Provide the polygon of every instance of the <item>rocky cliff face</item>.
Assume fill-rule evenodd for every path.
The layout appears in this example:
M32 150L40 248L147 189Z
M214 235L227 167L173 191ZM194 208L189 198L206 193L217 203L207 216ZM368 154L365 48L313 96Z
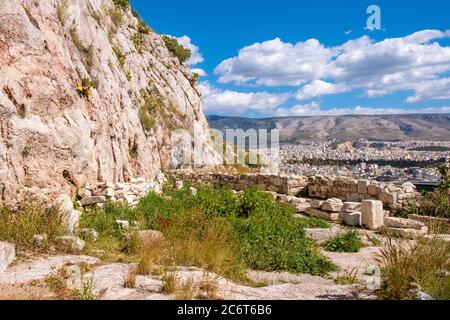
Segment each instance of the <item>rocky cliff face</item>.
M170 166L170 156L174 143L171 139L171 131L182 128L192 132L195 125L198 129L199 139L204 147L202 163L212 165L218 163L218 157L206 133L208 127L201 109L201 98L191 71L168 51L161 37L150 30L145 30L129 8L117 8L111 0L0 0L0 199L3 204L13 205L24 198L28 193L48 195L64 192L74 194L78 188L100 182L125 182L137 177L153 181L163 169Z

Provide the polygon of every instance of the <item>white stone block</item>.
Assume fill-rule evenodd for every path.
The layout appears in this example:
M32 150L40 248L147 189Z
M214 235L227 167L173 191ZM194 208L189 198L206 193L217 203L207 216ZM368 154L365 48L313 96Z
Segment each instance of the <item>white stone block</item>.
M384 225L384 215L383 202L376 200L364 200L361 205L362 221L362 225L366 227L371 230L376 230Z

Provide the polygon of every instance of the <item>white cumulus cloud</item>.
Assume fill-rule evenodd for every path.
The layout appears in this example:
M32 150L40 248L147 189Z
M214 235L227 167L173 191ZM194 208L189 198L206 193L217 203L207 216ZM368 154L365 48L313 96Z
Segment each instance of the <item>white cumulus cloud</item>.
M200 87L202 94L204 111L211 113L234 115L242 115L250 111L263 115L273 113L274 110L282 105L290 96L289 94L274 94L266 92L240 92L229 90L224 90L213 87L209 82L205 81L200 83Z
M381 96L399 91L412 91L406 102L416 102L435 99L448 99L449 95L445 91L449 89L449 82L444 77L450 70L450 47L439 44L437 40L450 37L450 31L424 30L404 37L385 39L377 42L367 36L348 41L338 46L327 47L314 38L294 44L283 42L280 38L250 45L239 50L238 55L220 63L214 72L219 76L219 82L251 85L280 86L284 85L301 87L297 95L298 100L311 99L322 95L339 93L359 89L363 89L368 97Z
M318 102L310 102L312 103L301 105L297 105L290 108L278 108L273 114L273 116L281 117L292 116L326 116L349 115L374 115L397 114L409 114L413 113L420 114L445 114L450 113L450 107L435 107L423 108L415 110L397 108L375 107L368 107L360 106L341 108L322 109Z

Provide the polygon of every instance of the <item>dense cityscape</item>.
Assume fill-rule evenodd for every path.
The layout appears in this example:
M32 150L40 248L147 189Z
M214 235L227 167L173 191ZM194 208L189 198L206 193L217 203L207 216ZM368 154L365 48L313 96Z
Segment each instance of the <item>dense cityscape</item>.
M347 176L359 179L367 179L383 181L403 182L407 181L430 182L440 182L438 167L448 162L450 158L450 142L426 141L382 142L371 142L363 139L355 142L349 142L339 143L334 141L314 142L304 142L297 144L287 144L280 147L279 157L267 151L263 152L267 163L278 164L277 170L281 173L310 176L315 175Z

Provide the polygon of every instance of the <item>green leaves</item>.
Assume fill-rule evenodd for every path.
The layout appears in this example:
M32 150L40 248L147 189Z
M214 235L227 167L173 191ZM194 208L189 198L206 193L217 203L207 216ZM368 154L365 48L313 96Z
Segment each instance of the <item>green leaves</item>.
M358 235L356 230L352 230L342 235L339 235L328 241L325 245L325 249L332 252L344 252L355 253L359 251L362 245L362 243Z
M163 35L162 38L164 41L168 50L175 56L178 58L181 63L182 63L190 59L191 55L191 51L178 43L177 39L170 37L166 35Z

